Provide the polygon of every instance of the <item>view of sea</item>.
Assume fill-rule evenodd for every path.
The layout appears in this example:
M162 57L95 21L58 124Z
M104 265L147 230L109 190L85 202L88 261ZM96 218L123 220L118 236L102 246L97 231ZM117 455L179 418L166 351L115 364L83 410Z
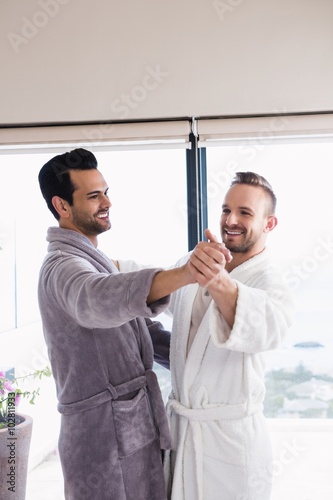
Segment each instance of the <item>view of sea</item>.
M297 289L293 290L296 303L296 310L293 323L281 348L266 353L266 372L283 369L294 372L301 364L307 370L312 371L314 375L324 375L333 377L333 318L332 295L333 272L326 269L321 272L317 271L300 283ZM164 400L166 401L170 391L170 372L156 364L155 366ZM168 330L172 328L172 318L163 314L158 318Z
M307 369L312 371L316 375L328 375L333 377L333 311L307 311L303 311L296 314L294 323L284 344L280 349L272 351L266 352L266 371L285 369L289 371L293 371L301 364ZM154 368L157 374L163 398L166 401L170 392L170 372L159 365L155 364Z
M302 313L296 314L295 321L284 344L281 349L267 353L267 370L277 370L282 368L292 370L302 363L305 368L312 370L314 374L324 374L333 376L333 311L326 311L310 312L302 311Z

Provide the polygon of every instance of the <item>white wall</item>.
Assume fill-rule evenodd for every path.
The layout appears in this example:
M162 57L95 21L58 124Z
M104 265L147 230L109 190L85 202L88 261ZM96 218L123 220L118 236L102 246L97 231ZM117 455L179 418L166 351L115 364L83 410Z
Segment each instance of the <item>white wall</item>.
M142 0L123 1L106 0L1 0L0 5L0 62L2 70L0 84L0 124L8 124L164 118L188 116L208 116L287 112L324 111L333 109L333 60L331 56L333 47L333 2L329 0Z

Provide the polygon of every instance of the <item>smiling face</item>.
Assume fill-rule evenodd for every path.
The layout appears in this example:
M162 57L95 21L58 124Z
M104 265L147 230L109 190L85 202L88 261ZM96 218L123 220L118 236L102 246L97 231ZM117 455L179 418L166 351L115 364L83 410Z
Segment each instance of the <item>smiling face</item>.
M96 169L88 170L70 170L70 176L71 180L75 187L73 195L73 205L58 197L54 197L52 201L60 216L59 226L65 228L70 229L78 232L88 237L97 248L97 236L111 228L111 224L109 218L109 208L112 206L108 196L108 187L101 173Z
M246 260L259 253L264 249L267 235L277 224L277 218L269 212L271 210L269 197L261 187L244 184L235 184L229 190L226 195L222 208L222 214L220 220L221 237L226 246L233 253L233 268Z

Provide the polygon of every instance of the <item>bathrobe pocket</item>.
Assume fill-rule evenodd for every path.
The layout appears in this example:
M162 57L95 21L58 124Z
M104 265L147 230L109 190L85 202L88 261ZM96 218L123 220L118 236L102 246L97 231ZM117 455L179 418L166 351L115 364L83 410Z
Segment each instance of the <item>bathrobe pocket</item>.
M212 459L236 466L241 466L245 465L246 459L246 444L244 434L244 419L236 419L234 420L227 420L210 422L205 425L203 434L204 444L204 454Z
M148 395L145 389L140 389L138 393L133 399L124 401L112 401L115 431L117 440L119 458L124 458L132 454L145 446L154 440L157 436L156 428L154 423Z

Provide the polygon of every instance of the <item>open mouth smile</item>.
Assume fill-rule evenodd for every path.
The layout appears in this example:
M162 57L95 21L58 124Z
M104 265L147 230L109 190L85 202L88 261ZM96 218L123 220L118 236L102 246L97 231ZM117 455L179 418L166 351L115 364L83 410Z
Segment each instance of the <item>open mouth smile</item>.
M225 233L230 236L239 236L243 234L243 231L237 231L233 230L235 231L227 230L225 228Z
M105 220L109 218L109 216L108 212L102 212L98 214L97 217L98 218L102 220Z

